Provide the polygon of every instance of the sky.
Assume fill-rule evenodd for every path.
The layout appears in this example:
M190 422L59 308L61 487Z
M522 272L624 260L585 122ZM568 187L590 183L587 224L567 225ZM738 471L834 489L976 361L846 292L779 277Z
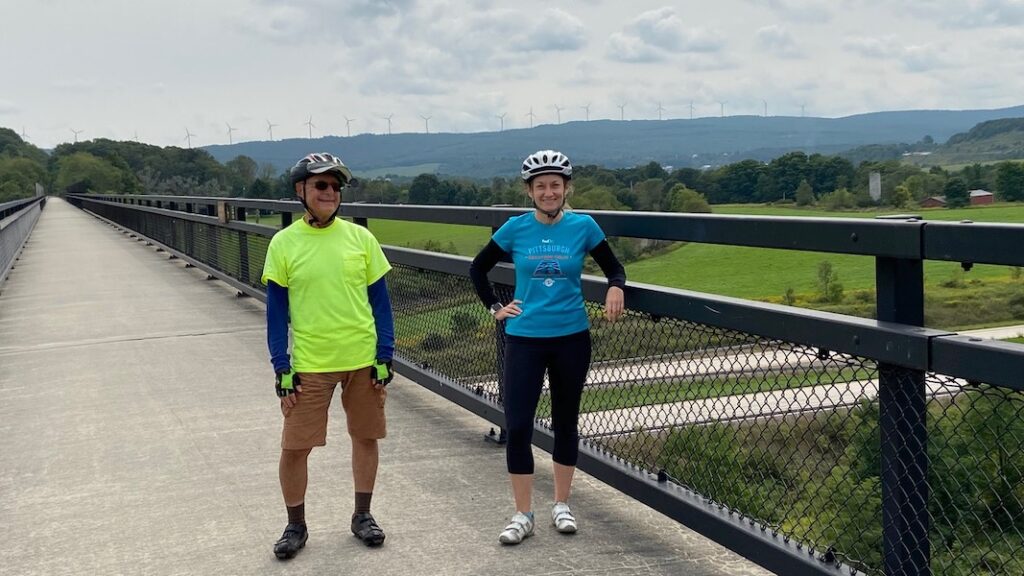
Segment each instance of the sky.
M392 132L478 132L581 120L684 118L694 117L751 114L835 117L882 110L997 108L1024 104L1024 0L727 0L679 2L660 0L489 1L481 0L0 0L0 122L43 148L78 139L107 138L180 146L193 145L225 144L232 141L269 139L268 122L274 139L387 132L390 115Z

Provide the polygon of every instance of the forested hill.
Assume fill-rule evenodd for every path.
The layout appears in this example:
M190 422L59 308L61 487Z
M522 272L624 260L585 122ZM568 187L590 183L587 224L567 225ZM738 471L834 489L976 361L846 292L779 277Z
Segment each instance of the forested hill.
M620 167L633 166L652 161L676 167L718 166L746 158L769 160L789 151L835 153L862 145L915 142L928 135L939 143L984 121L1024 116L1024 106L993 110L880 112L831 119L825 118L734 116L688 120L655 120L570 122L502 132L374 135L246 142L232 145L217 145L204 148L222 163L242 154L282 170L309 151L329 151L339 154L359 173L400 172L402 167L424 167L443 174L478 177L514 174L524 153L541 148L554 148L566 151L576 163Z

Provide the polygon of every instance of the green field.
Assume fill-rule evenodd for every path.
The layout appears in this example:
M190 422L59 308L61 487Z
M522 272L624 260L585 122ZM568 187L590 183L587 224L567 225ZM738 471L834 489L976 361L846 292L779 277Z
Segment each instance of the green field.
M627 265L628 278L635 281L752 299L780 298L790 287L798 294L810 294L816 290L818 264L826 259L831 263L846 291L872 289L874 285L874 261L873 257L690 243L661 255ZM919 214L927 220L1024 223L1024 205L998 204L988 207L974 207L951 210L944 209L908 210L903 213ZM824 210L758 205L715 205L712 210L720 214L743 214L777 216L836 217L853 217L868 218L894 211L829 212ZM930 261L925 264L926 283L933 284L949 280L959 273L960 267L958 263ZM1010 273L1008 267L979 265L963 276L965 280L1008 277Z
M1022 338L1012 338L1008 340L1009 342L1013 343L1024 344L1024 337L1020 337Z
M420 249L429 241L437 242L445 249L453 248L457 254L473 256L487 243L491 234L490 229L485 227L387 220L369 220L369 227L382 245L409 246Z
M970 220L978 222L1024 223L1024 203L999 203L987 206L975 206L956 209L911 207L903 209L832 211L813 207L779 206L748 204L733 204L713 205L712 209L714 214L738 214L780 216L873 218L880 215L903 214L916 214L927 220L949 221Z

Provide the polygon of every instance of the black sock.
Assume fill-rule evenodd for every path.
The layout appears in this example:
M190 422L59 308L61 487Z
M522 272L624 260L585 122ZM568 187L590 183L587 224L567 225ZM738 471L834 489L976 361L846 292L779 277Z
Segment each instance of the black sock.
M295 523L300 524L305 524L304 515L304 503L294 506L286 506L288 515L288 523L291 524Z
M355 492L355 509L354 514L369 513L371 504L372 493Z

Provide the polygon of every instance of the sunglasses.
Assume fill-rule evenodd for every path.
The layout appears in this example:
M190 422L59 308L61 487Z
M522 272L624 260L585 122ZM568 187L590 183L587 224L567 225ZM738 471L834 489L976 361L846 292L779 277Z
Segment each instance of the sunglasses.
M339 192L342 187L340 183L336 182L327 182L322 180L318 181L313 185L316 190L320 191L324 191L329 188L335 192Z

